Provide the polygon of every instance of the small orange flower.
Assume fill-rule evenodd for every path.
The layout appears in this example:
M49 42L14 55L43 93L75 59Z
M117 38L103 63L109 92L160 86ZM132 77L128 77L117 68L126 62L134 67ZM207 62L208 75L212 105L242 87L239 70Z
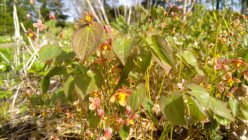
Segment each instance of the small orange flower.
M112 39L108 39L106 42L99 46L99 49L102 50L109 50L110 51L112 47L111 44L112 46Z
M33 40L35 40L37 36L36 35L31 29L28 29L27 33L26 31L27 36L31 38Z
M230 62L233 64L236 69L242 66L246 66L247 65L244 60L240 59L234 59Z
M231 86L235 83L240 83L241 81L239 79L235 78L232 77L232 73L231 72L227 72L225 76L226 81L225 79L225 81L230 85L228 86Z
M81 25L83 23L88 23L86 24L92 25L93 23L94 17L91 13L85 12L83 13L84 17L83 20L81 17L80 21Z
M127 89L121 89L117 90L117 92L110 98L110 102L115 102L117 100L120 105L122 106L126 106L127 104L127 97L131 95L131 90Z
M109 50L107 51L111 50L112 47L110 47L112 46L106 43L105 43L99 46L100 51L101 50Z

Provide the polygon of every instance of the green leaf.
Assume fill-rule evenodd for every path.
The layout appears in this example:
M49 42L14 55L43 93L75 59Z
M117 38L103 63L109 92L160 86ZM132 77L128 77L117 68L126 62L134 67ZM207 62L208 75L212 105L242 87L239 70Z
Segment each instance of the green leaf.
M186 98L188 99L188 104L190 112L190 116L193 121L202 121L206 119L207 117L207 116L202 108L196 100L191 97Z
M169 47L168 46L164 38L161 37L157 35L153 35L153 37L152 35L150 39L149 37L146 39L152 51L153 55L159 59L162 63L168 64L173 67L175 66L175 61L173 56L173 52L171 48Z
M182 56L187 63L194 67L198 67L198 62L196 58L192 52L187 50L185 50L184 52L183 50Z
M83 61L85 61L96 49L98 47L103 36L104 30L103 32L103 27L101 24L94 22L93 25L89 26L86 25L86 26L80 28L80 29L73 33L72 38L72 47L74 51L75 52L77 57Z
M239 101L231 97L230 96L229 101L228 103L234 117L235 115L235 118L238 114L239 102Z
M47 93L48 90L50 85L50 78L46 76L41 80L41 88L43 93Z
M151 112L153 107L153 103L150 99L146 98L145 98L142 105L146 111Z
M47 45L49 46L46 46L42 47L39 51L39 59L42 61L47 61L52 59L58 56L59 56L62 51L61 47L53 46Z
M136 57L135 54L131 54L128 58L127 60L128 60L125 66L124 67L119 80L117 85L116 86L114 91L116 91L127 78L129 75L130 71L134 68L134 64L133 59Z
M225 126L230 124L230 121L229 120L219 116L220 115L214 115L214 117L218 123L222 124L220 125L225 125Z
M144 84L139 84L137 87L136 91L133 93L132 94L132 95L128 97L128 104L131 108L133 113L141 106L143 102L146 97L146 92Z
M126 60L128 56L131 49L133 43L132 39L128 38L125 38L120 36L120 37L114 39L112 44L113 50L124 66L126 64Z
M88 122L90 127L93 128L97 128L98 125L100 121L101 120L99 116L95 114L97 113L91 111L88 113L87 120Z
M136 68L137 68L139 72L144 73L145 73L147 69L151 62L152 58L152 54L149 52L151 51L141 50L141 53L137 59L136 64L135 62Z
M242 116L245 120L248 120L248 111L246 109L242 108L239 110L241 110Z
M75 57L75 53L71 51L69 52L65 51L61 51L63 52L58 56L56 57L55 61L60 64L64 61L73 60Z
M50 78L56 75L61 75L66 73L66 68L62 66L58 67L55 67L50 70L49 71L46 75L41 81L41 88L43 93L46 93L48 91L50 84Z
M165 117L171 122L176 125L186 125L186 121L184 117L185 115L185 105L183 100L183 96L181 94L177 93L171 93L170 95L166 96L161 96L159 102L160 108Z
M187 92L197 99L200 104L202 104L205 109L209 109L210 110L216 114L227 119L231 121L234 121L234 119L231 114L230 111L231 110L228 110L225 104L221 101L220 101L213 97L209 96L208 92L203 88L200 86L194 84L190 84L186 86L190 89L192 90Z
M231 121L234 121L235 120L231 114L231 111L227 109L226 104L224 102L220 101L213 97L210 97L210 105L209 107L211 111L218 115L227 119Z
M200 104L201 104L206 108L210 107L209 106L209 95L207 91L207 90L200 86L194 84L190 84L185 86L191 90L192 91L188 91L188 93L197 99Z
M74 87L73 89L74 77L72 76L68 76L63 84L63 89L66 97L68 97L68 95L70 95L73 91Z
M120 129L119 132L118 132L122 140L125 140L128 136L130 131L130 127L126 126L122 126L124 127Z
M93 91L95 91L99 88L96 85L95 81L93 77L89 76L89 74L83 74L76 76L74 80L74 83L75 89L77 93L78 94L83 98L87 95L91 93Z
M49 71L46 75L46 76L50 78L51 77L55 76L56 75L61 75L66 74L66 67L62 66L57 66L59 67L55 67L50 70Z
M198 74L203 75L204 75L204 73L199 67L198 62L195 56L191 51L185 50L184 52L183 50L182 56L183 58L187 63L195 68Z

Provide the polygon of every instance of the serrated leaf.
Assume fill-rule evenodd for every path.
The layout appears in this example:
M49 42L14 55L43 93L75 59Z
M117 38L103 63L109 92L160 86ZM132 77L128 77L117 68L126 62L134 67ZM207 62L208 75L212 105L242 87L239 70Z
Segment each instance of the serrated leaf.
M103 27L101 24L94 22L93 25L87 26L85 26L81 28L75 32L73 33L72 38L72 47L74 51L75 52L77 57L83 61L85 61L96 49L100 43L101 40L104 32Z
M210 110L216 114L227 119L231 121L234 121L234 119L231 114L230 111L231 110L228 110L225 103L221 101L216 99L216 98L209 96L208 92L203 88L200 86L194 84L190 84L186 86L190 89L192 90L187 92L197 99L200 104L202 104L205 109L209 109Z
M175 61L173 56L173 52L172 49L167 46L165 39L164 39L161 37L157 35L153 35L153 37L152 35L150 39L149 37L146 39L152 51L152 54L163 63L168 64L173 67L175 66Z
M227 108L225 103L221 101L216 99L217 98L211 97L210 98L210 107L209 105L210 110L214 112L216 114L227 119L231 121L234 121L235 120L231 114L231 111L228 109Z
M182 56L183 58L186 62L187 63L195 68L198 74L200 75L204 75L204 73L199 67L198 62L195 56L191 51L185 50L184 52L183 50Z
M188 99L188 104L190 112L190 116L193 121L202 121L206 119L207 117L207 116L204 111L200 105L196 100L191 97L186 98Z
M112 46L115 53L122 63L124 65L126 64L126 60L128 56L132 46L132 41L133 43L132 39L128 38L125 38L120 36L120 37L115 38L113 41Z
M74 80L74 84L76 92L82 97L84 98L85 96L89 94L93 91L98 89L95 82L94 78L90 76L87 74L82 74L77 76L76 76Z
M128 97L128 104L131 108L133 113L141 106L143 102L146 97L146 92L144 84L139 84L137 87L136 91L133 93L132 94L132 95Z
M209 103L209 95L207 91L207 90L200 86L194 84L190 84L185 86L191 90L192 91L188 91L188 93L197 99L200 104L202 104L205 108L207 107L208 109Z
M39 51L39 59L42 61L47 61L52 59L58 56L59 56L62 51L61 47L55 46L51 46L50 45L42 47Z
M183 50L182 56L187 63L194 67L198 67L198 62L196 58L192 52L187 50L185 50L184 52Z
M162 112L166 118L167 119L171 122L176 125L186 125L186 121L184 117L185 115L185 105L183 100L183 96L181 94L177 93L171 93L170 95L166 96L161 96L159 102L160 108Z

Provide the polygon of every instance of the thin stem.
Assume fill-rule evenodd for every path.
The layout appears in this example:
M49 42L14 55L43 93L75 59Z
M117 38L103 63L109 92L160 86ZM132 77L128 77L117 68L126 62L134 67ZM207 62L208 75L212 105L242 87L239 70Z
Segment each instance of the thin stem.
M89 0L87 0L87 4L88 4L93 14L97 21L97 22L101 23L101 22L94 9L91 4Z

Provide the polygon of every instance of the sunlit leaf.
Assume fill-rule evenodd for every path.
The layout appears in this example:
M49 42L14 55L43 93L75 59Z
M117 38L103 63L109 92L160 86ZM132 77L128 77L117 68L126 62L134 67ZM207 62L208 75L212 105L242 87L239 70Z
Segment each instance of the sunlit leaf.
M128 97L128 104L131 108L133 113L141 106L143 102L146 97L146 90L144 84L139 84L137 87L136 91L133 93L132 94L132 95Z
M87 74L83 74L76 76L74 80L74 84L76 92L83 98L87 95L91 93L92 91L96 91L98 89L96 85L95 79Z
M72 38L72 47L74 51L75 52L77 57L83 61L85 61L96 49L99 45L104 32L103 30L103 26L101 24L97 23L94 22L94 24L90 26L85 26L81 28L75 32L73 33Z
M186 125L186 121L184 117L185 115L185 105L183 100L183 96L181 94L177 93L171 93L170 95L166 96L161 96L159 102L160 108L162 112L168 120L172 122L173 124L178 125Z
M207 118L207 116L204 111L203 109L197 101L191 97L186 98L188 99L188 104L190 112L190 116L193 121L202 121Z
M61 47L48 45L43 47L39 50L39 59L42 61L47 61L52 59L58 56L59 56L62 51Z
M238 100L235 99L231 97L230 96L229 101L228 103L233 115L233 116L237 116L238 114L239 104Z
M186 86L192 91L188 91L189 94L196 98L201 105L206 109L208 109L215 113L216 114L227 119L231 121L235 120L234 119L231 114L230 110L228 110L225 103L221 101L216 99L216 98L209 96L208 92L202 87L194 84L190 84Z
M122 63L124 65L126 64L126 60L132 47L132 44L133 42L131 38L125 38L121 36L118 37L113 40L113 45L112 43L113 49L115 53Z
M172 67L176 66L175 65L175 61L173 56L173 52L171 48L169 47L168 46L165 40L165 38L163 38L157 35L153 35L153 36L147 38L146 40L148 43L152 51L153 55L159 59L162 63L166 63L170 65Z

